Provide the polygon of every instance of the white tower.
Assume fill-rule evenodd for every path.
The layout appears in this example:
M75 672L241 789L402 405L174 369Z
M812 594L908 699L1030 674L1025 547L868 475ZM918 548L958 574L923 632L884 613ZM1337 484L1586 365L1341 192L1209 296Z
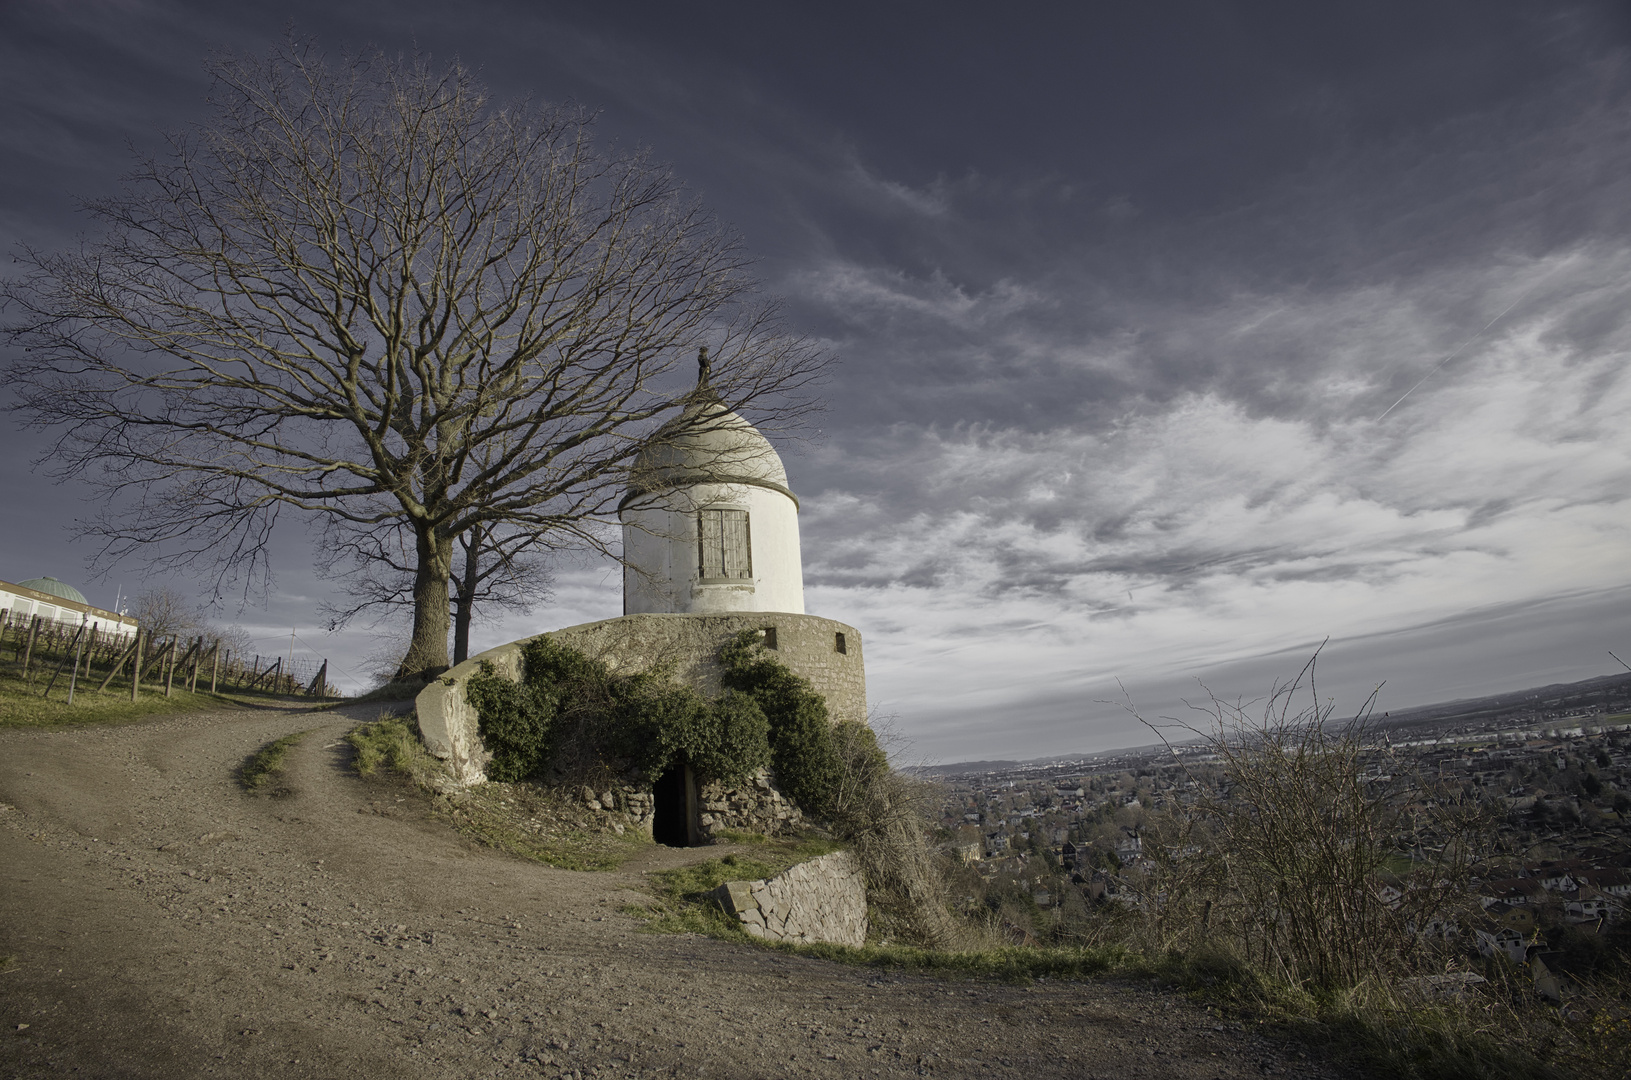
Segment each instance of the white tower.
M708 388L706 354L704 350L698 387L681 416L667 425L635 464L634 477L619 507L624 539L624 614L660 613L805 612L797 504L778 454L768 440L741 416L728 410Z

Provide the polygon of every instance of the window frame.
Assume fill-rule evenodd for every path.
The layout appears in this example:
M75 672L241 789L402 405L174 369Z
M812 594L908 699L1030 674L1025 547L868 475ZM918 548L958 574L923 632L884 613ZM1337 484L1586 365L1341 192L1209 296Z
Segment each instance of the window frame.
M744 505L729 503L713 503L698 508L695 515L697 566L698 584L754 584L754 576L750 508ZM741 513L742 537L742 553L745 564L744 572L734 576L727 574L724 519L720 518L719 539L719 574L710 574L707 547L709 537L705 522L709 514Z

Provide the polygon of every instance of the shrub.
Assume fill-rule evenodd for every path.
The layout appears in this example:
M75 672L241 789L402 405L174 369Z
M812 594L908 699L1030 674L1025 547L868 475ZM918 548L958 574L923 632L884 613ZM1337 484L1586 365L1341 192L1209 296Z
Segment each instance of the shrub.
M481 735L494 756L488 770L493 780L514 781L537 775L560 757L619 757L652 776L659 775L683 758L702 781L740 782L765 766L771 756L766 716L753 697L730 690L711 704L693 689L657 673L614 674L607 665L545 635L528 642L522 649L522 676L519 683L503 678L487 663L467 684L467 697L479 716Z
M1145 947L1188 949L1204 943L1225 945L1275 979L1315 994L1332 994L1430 969L1439 961L1429 936L1411 929L1477 915L1476 909L1460 910L1470 872L1490 834L1489 809L1425 777L1408 778L1400 767L1383 783L1365 771L1370 701L1351 722L1337 722L1332 704L1317 697L1312 660L1296 681L1274 689L1256 720L1238 706L1212 699L1204 724L1179 726L1185 736L1198 738L1223 775L1221 790L1201 797L1190 810L1152 818L1145 832L1144 872L1130 875L1149 934ZM1399 890L1390 897L1381 886L1390 879ZM1414 855L1401 861L1401 844Z
M767 719L771 760L779 785L805 812L824 819L832 815L842 782L842 769L825 700L806 679L793 672L761 644L760 633L749 630L740 634L722 650L720 659L724 667L723 685L752 697Z
M772 754L769 738L769 720L753 696L728 688L713 705L707 740L687 749L687 756L697 770L704 775L729 783L746 779L770 763Z
M482 661L479 672L468 680L466 688L467 698L478 714L480 731L486 746L493 756L487 770L491 779L507 782L521 780L541 770L548 762L553 750L552 731L557 701L550 685L539 685L529 680L517 683L499 676L490 662Z

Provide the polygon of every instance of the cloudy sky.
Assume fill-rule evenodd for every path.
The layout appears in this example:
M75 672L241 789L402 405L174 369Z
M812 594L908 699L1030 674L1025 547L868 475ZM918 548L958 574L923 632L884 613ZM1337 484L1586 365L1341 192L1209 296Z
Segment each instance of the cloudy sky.
M576 101L599 109L601 139L649 148L743 236L797 324L843 358L816 429L786 450L791 482L802 499L808 609L861 628L873 700L921 757L940 761L1069 753L1151 741L1119 704L1123 690L1152 718L1206 697L1253 698L1297 670L1323 639L1321 694L1355 708L1378 683L1384 709L1609 673L1631 648L1631 24L1626 6L1497 2L885 4L463 2L190 3L155 0L11 0L0 6L0 242L55 247L86 226L75 200L111 190L137 147L204 117L202 59L215 47L260 53L291 24L334 52L369 45L465 61L501 96ZM91 546L69 540L83 501L30 467L45 440L8 419L0 430L0 578L54 574L104 604L145 584L135 564L90 578ZM297 526L278 539L276 588L265 605L225 612L278 652L290 635L356 676L377 644L366 630L323 633L307 537ZM564 567L554 604L478 631L480 646L620 612L616 573Z

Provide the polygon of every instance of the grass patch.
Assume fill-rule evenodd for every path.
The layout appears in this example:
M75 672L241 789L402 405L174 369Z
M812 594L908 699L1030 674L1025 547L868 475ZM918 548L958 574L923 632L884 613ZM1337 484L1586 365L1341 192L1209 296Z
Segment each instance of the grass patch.
M137 701L131 702L128 687L99 694L95 688L101 677L79 683L72 706L66 702L67 675L59 677L49 699L41 696L50 678L49 672L30 685L12 672L0 672L0 728L45 728L77 724L123 724L174 713L237 707L239 703L228 695L188 692L177 687L169 698L163 695L162 684L155 689L144 687Z
M653 844L651 838L617 813L595 814L554 792L526 783L487 782L447 801L446 807L439 807L458 831L489 846L527 860L563 869L583 871L609 871ZM611 827L615 824L624 826L621 835Z
M531 784L491 782L464 789L452 782L445 765L425 749L412 720L386 715L349 733L345 738L356 750L355 765L360 775L409 782L432 796L431 814L473 840L523 859L560 868L585 871L612 870L653 842L622 814L593 812L554 791Z
M1206 954L1151 957L1116 946L1074 948L1030 946L961 951L878 945L853 948L830 944L800 945L762 942L742 934L741 939L789 953L847 964L956 978L996 979L1017 984L1042 979L1084 980L1094 978L1148 979L1154 987L1180 992L1244 1028L1308 1046L1334 1059L1364 1068L1365 1074L1421 1080L1562 1080L1567 1077L1623 1076L1577 1054L1570 1068L1550 1060L1561 1048L1544 1032L1518 1021L1503 990L1455 1003L1434 1003L1375 991L1318 997L1296 987L1274 982L1233 958Z
M752 854L731 854L651 875L658 897L676 902L703 903L708 893L727 881L755 880L772 877L800 863L840 850L844 846L828 838L809 835L779 838L732 832L723 837L732 841L752 844L758 849ZM741 842L738 837L752 837Z
M306 730L281 737L260 748L245 762L240 771L240 780L249 791L259 791L275 774L280 774L288 751L312 732Z
M346 734L343 739L355 749L354 765L360 775L366 777L393 775L412 780L427 787L432 777L446 772L440 762L427 752L417 733L408 720L390 715L382 715L378 720L364 724Z
M858 948L826 943L808 944L775 943L771 947L799 955L815 957L857 966L891 969L932 975L997 979L1006 982L1023 983L1042 978L1083 979L1111 974L1145 974L1148 969L1133 955L1116 948L1053 948L1020 946L964 951L928 949L909 945L866 945Z

